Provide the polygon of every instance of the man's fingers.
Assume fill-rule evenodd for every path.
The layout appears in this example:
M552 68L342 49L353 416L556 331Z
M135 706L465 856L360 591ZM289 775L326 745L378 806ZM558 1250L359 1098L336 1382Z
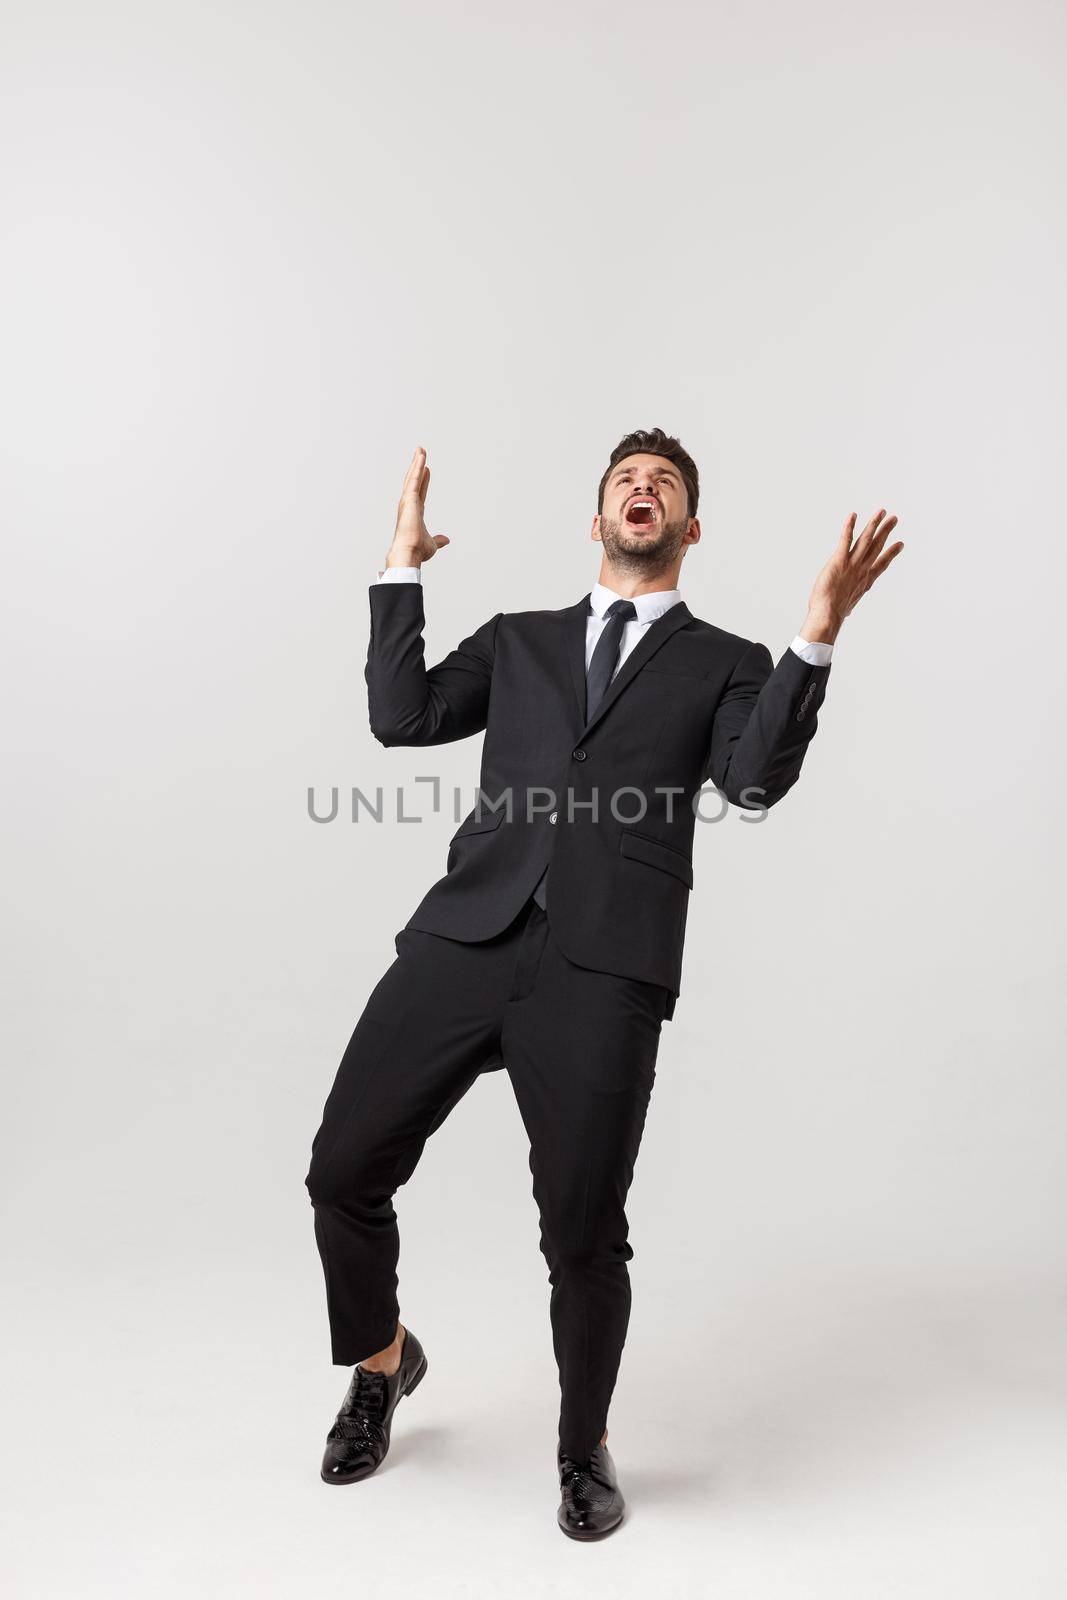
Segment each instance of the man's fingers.
M886 539L896 525L898 519L894 515L886 521L871 540L867 548L866 555L868 560L878 557L884 546Z
M868 585L881 575L904 547L903 541L898 541L892 546L875 562L870 570Z
M423 472L419 488L419 496L423 506L425 504L430 478L430 470L427 465Z
M426 453L424 447L417 447L405 475L402 495L404 496L417 491L426 457Z
M880 521L886 515L883 507L869 521L856 543L855 548L857 552L863 550L864 552L872 539Z
M898 520L895 515L886 520L866 545L861 555L861 560L869 561L881 551L886 539Z
M846 518L839 542L839 548L847 555L850 549L853 532L856 520L856 514L854 511Z

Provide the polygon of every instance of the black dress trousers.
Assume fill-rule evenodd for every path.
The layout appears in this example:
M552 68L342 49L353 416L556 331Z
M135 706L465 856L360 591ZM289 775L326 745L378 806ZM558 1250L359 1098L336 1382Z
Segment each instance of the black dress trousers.
M489 941L464 942L405 927L396 937L397 958L377 983L345 1051L313 1142L307 1184L323 1268L334 1363L352 1366L390 1344L397 1328L399 1237L393 1196L414 1172L425 1143L482 1072L505 1066L530 1140L530 1166L551 1290L550 1319L561 1390L559 1445L577 1459L586 1459L604 1432L629 1320L631 1293L627 1262L632 1259L625 1208L654 1079L660 1031L671 993L666 987L576 966L556 946L546 913L531 897L509 927Z

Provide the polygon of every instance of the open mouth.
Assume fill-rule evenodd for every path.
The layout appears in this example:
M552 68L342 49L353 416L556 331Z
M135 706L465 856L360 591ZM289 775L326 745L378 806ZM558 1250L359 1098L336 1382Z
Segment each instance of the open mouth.
M625 519L630 526L646 526L651 524L656 520L658 513L658 507L655 501L648 499L637 499L627 507Z

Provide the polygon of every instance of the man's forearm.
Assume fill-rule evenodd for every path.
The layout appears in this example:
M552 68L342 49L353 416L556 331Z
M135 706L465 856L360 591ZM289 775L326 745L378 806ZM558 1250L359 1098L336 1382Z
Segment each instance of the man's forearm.
M824 698L830 667L813 665L793 649L785 652L776 666L764 645L754 643L740 662L717 713L713 727L711 745L704 773L732 804L761 808L775 805L796 782L816 725L816 715Z

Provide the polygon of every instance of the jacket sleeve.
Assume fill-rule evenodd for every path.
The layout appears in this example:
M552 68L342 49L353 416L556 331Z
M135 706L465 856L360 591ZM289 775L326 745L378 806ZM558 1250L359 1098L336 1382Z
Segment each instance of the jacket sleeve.
M817 728L817 712L822 703L831 666L813 667L789 647L776 665L764 644L754 643L741 655L716 710L701 781L709 778L731 803L751 809L769 808L782 798L798 779L809 743Z
M422 746L452 742L486 729L499 612L465 639L439 663L427 670L424 659L424 591L421 583L371 584L370 589L370 636L365 677L367 685L370 728L375 738L386 747L397 745Z

